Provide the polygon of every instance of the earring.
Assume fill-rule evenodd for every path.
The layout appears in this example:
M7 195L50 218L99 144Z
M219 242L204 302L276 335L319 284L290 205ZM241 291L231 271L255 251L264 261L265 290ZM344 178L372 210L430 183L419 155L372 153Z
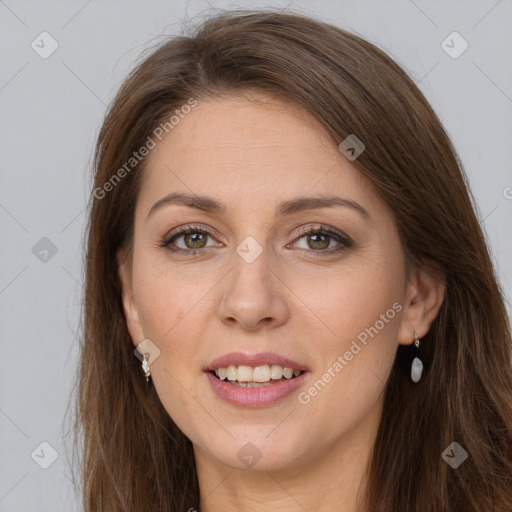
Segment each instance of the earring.
M421 379L423 369L423 365L422 361L418 358L418 352L420 341L417 336L417 332L414 332L414 358L412 362L411 369L411 380L416 383Z
M144 353L143 355L142 368L145 374L146 379L147 383L149 381L150 371L149 364L148 359L149 361L149 355L148 353Z

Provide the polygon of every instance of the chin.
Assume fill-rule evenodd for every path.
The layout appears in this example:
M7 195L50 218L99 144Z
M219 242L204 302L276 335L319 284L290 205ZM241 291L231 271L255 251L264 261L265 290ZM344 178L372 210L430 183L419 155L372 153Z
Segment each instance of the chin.
M217 460L224 465L237 470L268 471L278 471L290 469L297 465L299 459L304 457L304 443L300 441L311 437L306 432L292 434L285 432L280 436L275 436L275 431L269 435L268 432L272 432L272 428L265 428L263 433L261 427L251 435L251 429L245 429L243 435L237 436L232 432L234 439L224 435L225 442L207 446L207 451L211 457Z

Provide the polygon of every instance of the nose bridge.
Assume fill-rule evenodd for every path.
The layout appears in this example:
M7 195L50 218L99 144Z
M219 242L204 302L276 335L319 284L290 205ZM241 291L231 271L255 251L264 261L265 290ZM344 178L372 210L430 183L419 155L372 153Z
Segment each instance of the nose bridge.
M256 328L262 319L271 319L278 324L284 321L287 314L285 299L281 293L275 276L276 270L271 268L274 260L268 248L264 248L255 238L248 236L236 247L236 251L233 255L233 267L226 281L220 312L221 317L223 321L237 321L246 328L251 329Z
M271 286L271 272L269 269L271 259L268 248L264 248L253 236L247 236L236 248L233 257L233 270L229 279L230 296L236 296L241 300L248 302L262 301L264 297L267 301L272 293Z

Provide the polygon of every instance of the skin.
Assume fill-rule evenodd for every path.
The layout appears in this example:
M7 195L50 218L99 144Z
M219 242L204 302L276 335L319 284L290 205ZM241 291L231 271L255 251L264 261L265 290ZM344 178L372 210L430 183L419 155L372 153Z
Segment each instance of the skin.
M417 268L406 281L404 258L392 212L350 161L343 156L320 123L293 104L256 92L249 96L236 95L199 102L149 154L143 184L136 204L133 261L119 265L126 322L135 346L148 338L161 352L151 365L151 377L159 397L172 419L193 443L201 494L200 512L234 511L357 510L356 501L383 411L383 392L399 344L411 344L415 330L421 339L435 319L444 297L444 285ZM359 334L378 320L395 302L403 307L337 374L307 405L299 402L296 392L274 405L260 408L240 408L224 402L213 392L203 370L212 359L236 350L248 353L275 352L305 364L311 373L299 392L306 391L348 350ZM353 208L337 207L298 212L283 218L274 218L277 203L296 197L337 195L358 203L370 214L370 222ZM147 219L151 205L172 191L212 196L227 205L227 212L216 215L180 205L166 205ZM185 250L201 247L203 252L192 256L174 254L159 245L173 229L192 223L211 233L198 239L179 235L172 244ZM340 243L336 239L298 233L300 227L318 228L320 223L342 232L353 240L353 246L329 255ZM250 264L235 249L249 236L255 238L263 252ZM263 456L250 470L236 455L247 442L252 442Z

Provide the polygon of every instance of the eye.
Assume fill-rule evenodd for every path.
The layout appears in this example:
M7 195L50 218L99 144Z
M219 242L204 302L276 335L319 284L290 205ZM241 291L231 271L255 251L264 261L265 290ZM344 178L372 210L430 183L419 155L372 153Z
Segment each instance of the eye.
M326 226L322 226L314 228L310 228L303 230L301 236L295 240L303 240L304 238L305 246L298 248L305 253L320 253L319 255L338 253L353 246L353 241L347 236ZM332 243L333 241L339 244L332 249Z
M207 244L207 239L212 236L208 231L194 226L186 226L179 228L163 240L161 246L173 252L191 255L201 252L204 248L209 247ZM176 242L182 239L181 245Z
M299 251L308 256L315 254L313 257L337 254L342 251L353 246L353 241L346 235L338 231L323 225L314 228L312 227L300 230L301 236L294 241L291 245L296 246L298 241L305 239L306 246L298 247ZM209 247L216 244L207 245L208 237L212 237L211 233L207 230L197 226L188 225L178 228L163 240L161 241L160 246L171 252L191 256L205 251ZM332 248L332 241L337 242L337 245Z

